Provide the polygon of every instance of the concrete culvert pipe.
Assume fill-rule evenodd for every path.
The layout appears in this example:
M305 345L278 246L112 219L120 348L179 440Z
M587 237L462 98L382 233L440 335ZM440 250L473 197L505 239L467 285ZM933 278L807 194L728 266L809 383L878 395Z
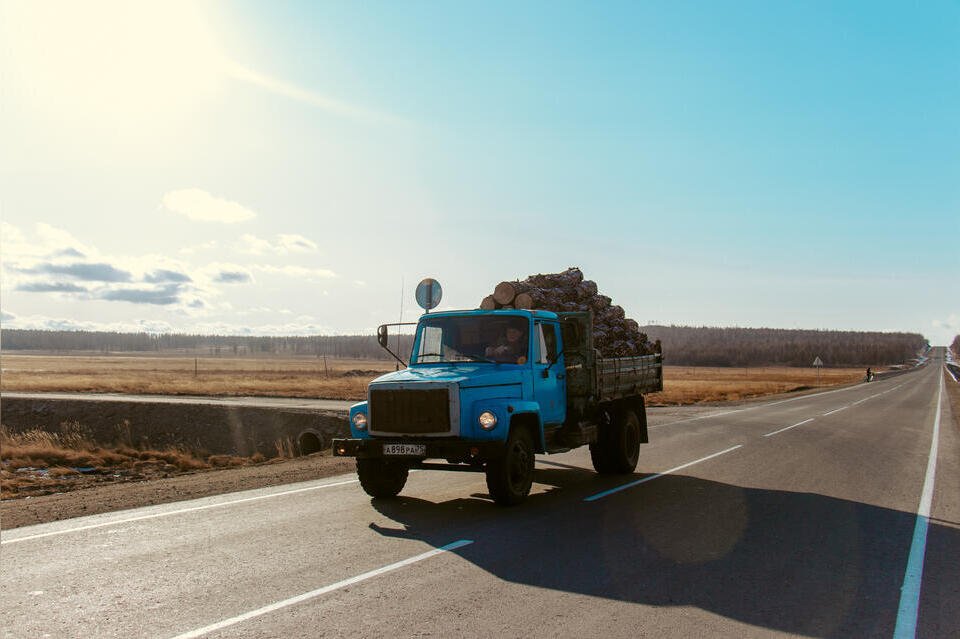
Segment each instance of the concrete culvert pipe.
M323 436L319 433L315 431L303 431L298 438L299 449L301 455L308 455L322 451L324 447L324 443Z

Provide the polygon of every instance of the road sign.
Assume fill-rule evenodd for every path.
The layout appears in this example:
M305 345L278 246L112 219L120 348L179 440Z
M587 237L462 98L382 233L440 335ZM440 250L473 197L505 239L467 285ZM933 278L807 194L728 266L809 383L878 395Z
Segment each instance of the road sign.
M812 365L815 367L821 367L824 365L823 362L819 356L817 356L814 361Z
M439 304L442 297L442 289L440 283L434 279L430 278L426 278L420 282L416 290L416 300L419 305L428 312Z

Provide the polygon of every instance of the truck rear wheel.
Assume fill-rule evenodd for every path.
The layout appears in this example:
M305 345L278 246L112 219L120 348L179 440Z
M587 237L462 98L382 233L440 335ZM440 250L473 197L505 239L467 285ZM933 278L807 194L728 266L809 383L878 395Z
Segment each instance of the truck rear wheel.
M598 441L590 445L591 460L596 471L601 474L619 474L632 473L638 464L641 435L641 423L635 411L630 409L617 412L614 416L611 423L600 429Z
M408 467L405 463L393 460L373 459L357 459L357 469L358 477L362 487L367 494L375 498L389 498L396 497L404 487L408 477Z
M506 445L504 456L500 459L488 462L486 466L486 479L488 490L495 503L502 506L510 506L518 504L526 498L530 491L532 484L535 456L531 437L526 429L518 429L511 432Z

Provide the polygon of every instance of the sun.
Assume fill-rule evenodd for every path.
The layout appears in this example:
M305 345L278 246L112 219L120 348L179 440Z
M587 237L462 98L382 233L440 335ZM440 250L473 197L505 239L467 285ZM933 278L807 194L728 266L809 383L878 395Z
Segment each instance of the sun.
M227 65L198 3L177 1L145 2L121 0L103 0L79 2L7 2L2 9L3 71L18 86L18 96L59 119L137 126L181 115L189 106L216 94L222 83Z

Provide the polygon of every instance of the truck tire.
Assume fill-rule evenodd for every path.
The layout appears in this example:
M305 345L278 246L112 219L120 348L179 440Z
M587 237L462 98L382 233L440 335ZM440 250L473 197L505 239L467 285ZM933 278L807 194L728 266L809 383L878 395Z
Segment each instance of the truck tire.
M635 410L626 409L615 413L611 423L601 428L597 442L590 445L591 460L596 471L601 474L620 474L633 473L638 463L642 426Z
M489 492L495 503L501 506L510 506L518 504L526 498L530 491L532 484L535 456L531 436L525 428L512 430L508 439L503 458L488 462L486 466L486 481Z
M392 498L397 496L404 487L408 477L408 466L404 463L399 461L378 459L357 459L357 469L358 477L362 487L367 494L375 498Z

